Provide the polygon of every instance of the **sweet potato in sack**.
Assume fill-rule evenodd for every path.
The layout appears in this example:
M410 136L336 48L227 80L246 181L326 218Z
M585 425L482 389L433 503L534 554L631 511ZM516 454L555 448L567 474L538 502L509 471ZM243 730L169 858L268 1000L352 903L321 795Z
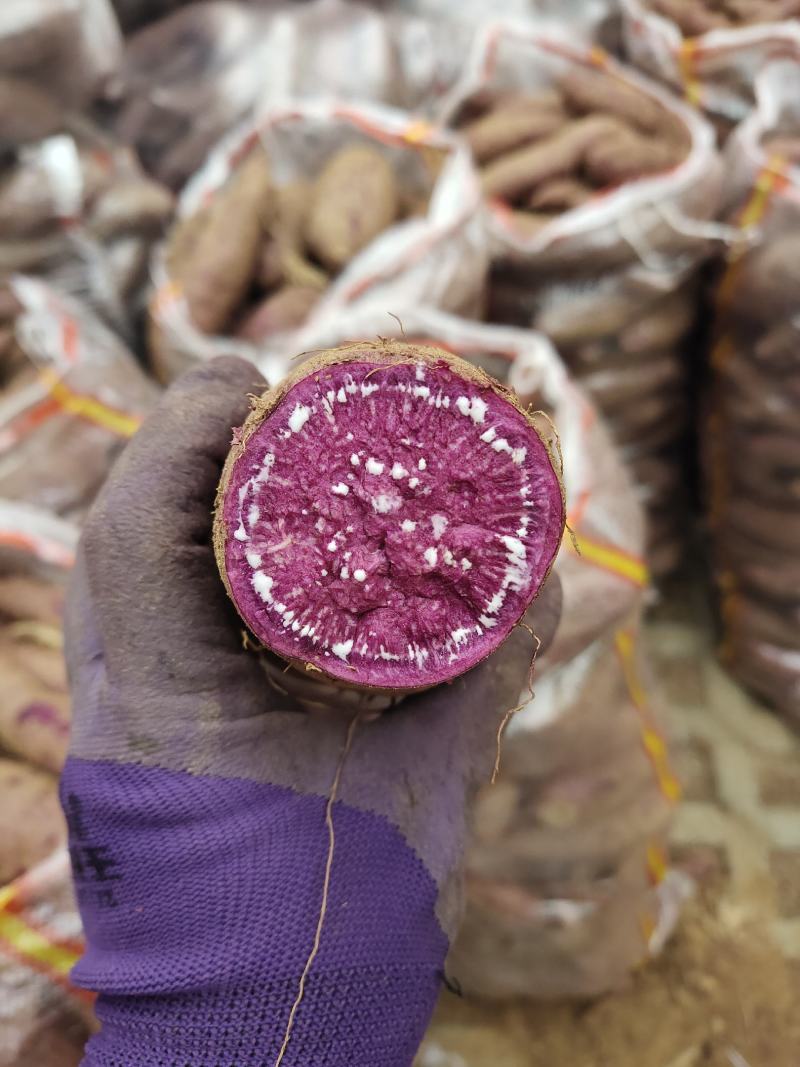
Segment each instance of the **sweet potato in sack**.
M45 92L68 106L78 108L88 104L107 76L114 70L120 56L121 38L115 16L108 0L5 0L0 13L0 70L30 82L37 90Z
M482 307L486 265L485 233L479 212L480 190L467 148L449 133L422 124L399 112L367 107L348 109L311 101L289 109L267 109L256 123L230 136L185 190L179 210L180 218L154 268L159 287L150 306L150 358L162 379L197 361L232 351L257 362L267 356L278 327L290 324L284 317L259 342L230 336L241 323L285 287L318 291L318 302L305 295L309 321L350 312L357 304L404 306L417 300L472 312ZM255 250L247 243L247 255L238 259L236 301L226 287L225 316L200 313L181 280L187 274L205 278L216 241L202 236L213 223L214 204L228 196L242 159L249 151L265 160L272 176L269 211L263 221ZM300 300L295 292L290 320L300 316ZM276 305L286 311L286 295Z
M628 407L647 406L665 413L656 447L672 440L677 464L680 454L681 425L686 426L690 398L675 388L669 404L651 400L650 375L644 364L634 369L639 352L673 363L665 378L678 386L684 376L682 351L694 324L692 277L726 231L718 231L712 222L721 193L721 171L709 126L658 88L595 52L589 56L530 32L527 35L495 28L478 39L461 83L452 92L443 117L460 126L471 102L490 93L518 101L527 93L531 100L545 92L556 92L564 114L564 124L557 130L526 135L526 139L481 165L494 258L488 305L493 318L546 332L578 375L599 386L595 398L618 440L629 446L638 424L646 429L638 452L651 448L651 421L646 412L627 419ZM652 506L669 507L669 500L649 488L646 495ZM491 96L481 115L463 130L492 119ZM620 367L619 389L612 374L604 373L601 351L610 365ZM599 355L591 366L585 357L588 345ZM631 375L625 369L624 354L630 355ZM637 393L632 383L638 381L645 391Z
M535 993L539 996L594 996L619 986L649 954L649 946L630 934L630 911L658 916L659 904L653 886L652 854L661 850L678 788L666 762L657 773L642 749L642 730L656 728L650 711L645 721L633 704L627 681L628 665L618 657L612 635L539 679L535 700L518 713L506 745L507 757L497 786L507 792L506 807L487 823L486 805L493 803L489 786L477 796L475 831L468 855L466 919L449 959L450 970L467 992L493 998ZM600 801L589 815L579 815L593 795ZM554 763L538 754L539 739ZM612 787L605 804L599 799L606 784Z
M0 758L0 795L4 799L0 809L0 884L5 884L48 856L66 840L66 827L58 798L57 777L16 760Z
M458 75L470 27L422 19L407 10L380 9L343 0L323 0L295 5L258 4L213 0L192 3L164 15L128 37L120 68L106 86L102 108L116 137L135 147L147 171L176 192L199 169L217 142L260 108L279 106L287 100L320 98L360 104L365 101L425 113Z
M0 631L0 665L5 683L0 701L0 745L9 753L57 774L63 765L69 736L70 708L62 650L56 642L61 632L34 622L21 622L3 627Z
M626 52L633 64L664 83L705 111L719 131L720 140L724 141L738 122L744 119L753 106L758 72L775 56L798 54L800 35L797 24L798 7L795 0L762 3L758 0L731 0L723 5L706 2L685 3L681 0L621 0L623 38Z
M713 371L704 439L709 523L723 637L721 644L724 662L742 680L792 718L797 719L800 687L800 649L795 610L779 590L784 582L789 588L800 559L800 435L797 431L800 395L794 384L800 377L797 350L792 343L800 289L794 257L798 245L794 238L800 219L800 187L797 170L788 161L769 154L766 146L777 128L784 136L800 130L800 76L793 62L777 61L763 69L756 84L757 107L730 139L726 150L730 176L729 214L745 231L731 250L717 290L711 360ZM770 662L774 667L770 681L764 681Z
M5 991L0 1006L0 1061L7 1067L77 1067L88 1032L97 1025L93 1016L91 995L78 992L55 967L43 966L41 949L46 947L48 960L58 959L62 969L70 967L82 955L82 928L76 905L67 848L62 846L14 880L3 885L4 901L5 936L0 946L0 987Z
M0 494L7 499L37 504L65 516L79 517L91 502L112 463L157 398L157 391L116 335L103 325L87 308L31 278L14 277L10 284L21 309L14 321L15 338L27 364L23 378L17 377L0 401Z

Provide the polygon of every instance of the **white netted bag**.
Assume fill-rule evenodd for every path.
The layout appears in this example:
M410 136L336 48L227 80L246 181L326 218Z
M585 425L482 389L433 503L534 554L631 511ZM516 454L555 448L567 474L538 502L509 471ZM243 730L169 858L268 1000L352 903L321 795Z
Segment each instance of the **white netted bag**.
M723 132L742 120L753 106L756 77L765 64L778 57L800 55L800 26L795 20L738 27L713 29L695 36L685 36L677 24L639 0L620 0L625 44L629 56L637 66L680 92L686 100L720 121Z
M623 95L630 107L652 116L651 142L661 128L679 161L662 170L593 191L582 204L549 217L514 209L498 198L487 205L492 264L488 296L490 318L533 328L549 336L606 418L630 465L649 515L648 559L655 574L664 575L678 563L682 549L683 474L679 456L690 415L683 346L693 325L695 304L693 284L697 269L728 234L714 220L721 195L722 173L712 128L701 115L634 71L620 65L598 48L580 48L529 29L499 23L486 26L477 38L461 79L443 103L442 118L457 125L474 101L502 100L503 94L531 93L585 82L582 92L593 104L567 110L617 114L609 94ZM541 144L558 140L559 131L543 136Z
M179 204L179 217L188 217L213 198L251 146L260 147L266 153L274 185L286 185L299 178L316 178L327 159L345 145L364 143L377 147L390 161L402 190L430 193L425 214L393 224L358 253L331 282L308 320L323 323L360 308L382 311L422 303L472 315L482 308L488 259L480 189L470 155L458 137L403 112L365 105L348 105L327 101L309 101L267 109L255 123L249 123L224 140L184 191ZM152 327L160 334L160 376L168 378L184 367L218 354L235 353L258 362L259 348L253 344L201 333L190 320L180 286L170 278L162 248L152 267L157 290L151 304Z
M121 53L121 36L114 12L108 0L4 0L0 7L0 73L33 81L39 89L52 94L61 103L80 105L86 103L118 65Z

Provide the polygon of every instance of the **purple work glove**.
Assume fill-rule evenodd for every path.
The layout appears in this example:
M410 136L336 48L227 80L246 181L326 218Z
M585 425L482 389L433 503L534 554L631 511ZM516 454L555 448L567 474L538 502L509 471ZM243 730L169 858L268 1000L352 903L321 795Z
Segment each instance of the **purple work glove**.
M270 1067L277 1063L318 926L330 840L325 808L353 716L343 708L316 715L298 709L266 682L258 655L243 645L242 628L218 576L210 541L213 498L233 429L248 413L247 395L265 387L252 365L222 358L186 376L170 390L121 458L86 523L68 605L67 650L74 704L74 733L61 787L87 952L72 974L76 984L98 992L97 1011L103 1030L89 1041L84 1064L111 1067ZM432 1012L459 911L467 793L491 774L498 723L523 689L531 655L531 635L520 627L497 654L451 685L428 691L355 728L331 812L335 837L325 920L281 1063L287 1067L399 1067L410 1063ZM531 622L544 642L552 635L560 605L560 586L551 580Z

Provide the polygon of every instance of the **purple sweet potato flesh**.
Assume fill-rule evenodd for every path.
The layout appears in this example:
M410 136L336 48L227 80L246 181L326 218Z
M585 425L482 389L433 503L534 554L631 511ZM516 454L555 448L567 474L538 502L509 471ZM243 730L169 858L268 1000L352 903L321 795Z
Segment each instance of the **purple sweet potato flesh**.
M558 550L563 528L563 502L560 484L546 447L530 421L486 376L457 374L451 361L386 363L361 360L323 365L295 382L252 431L224 481L218 517L224 531L221 563L230 593L244 621L264 645L294 663L306 663L347 684L408 691L449 680L469 669L503 642L538 591Z

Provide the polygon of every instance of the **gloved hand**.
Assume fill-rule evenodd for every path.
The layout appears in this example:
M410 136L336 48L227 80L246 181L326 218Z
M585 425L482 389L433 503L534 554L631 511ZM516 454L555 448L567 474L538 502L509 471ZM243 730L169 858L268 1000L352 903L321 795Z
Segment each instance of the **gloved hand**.
M252 365L222 358L188 375L173 387L118 461L85 526L67 609L67 652L74 706L74 729L61 788L88 951L73 973L75 983L99 992L97 1011L103 1030L89 1041L84 1064L108 1067L345 1067L392 1067L409 1064L425 1029L441 982L447 945L458 921L466 797L473 785L491 776L498 723L526 685L532 636L520 627L500 651L454 684L420 694L352 731L352 710L313 714L294 708L267 683L256 653L243 647L242 628L218 576L210 544L211 508L232 431L248 414L247 395L265 387ZM552 634L560 607L560 585L552 579L529 620L545 643ZM333 825L333 854L318 952L307 969L318 927ZM308 972L284 1054L280 1055L305 968ZM338 799L325 814L338 768ZM348 732L353 745L342 765L341 758Z

